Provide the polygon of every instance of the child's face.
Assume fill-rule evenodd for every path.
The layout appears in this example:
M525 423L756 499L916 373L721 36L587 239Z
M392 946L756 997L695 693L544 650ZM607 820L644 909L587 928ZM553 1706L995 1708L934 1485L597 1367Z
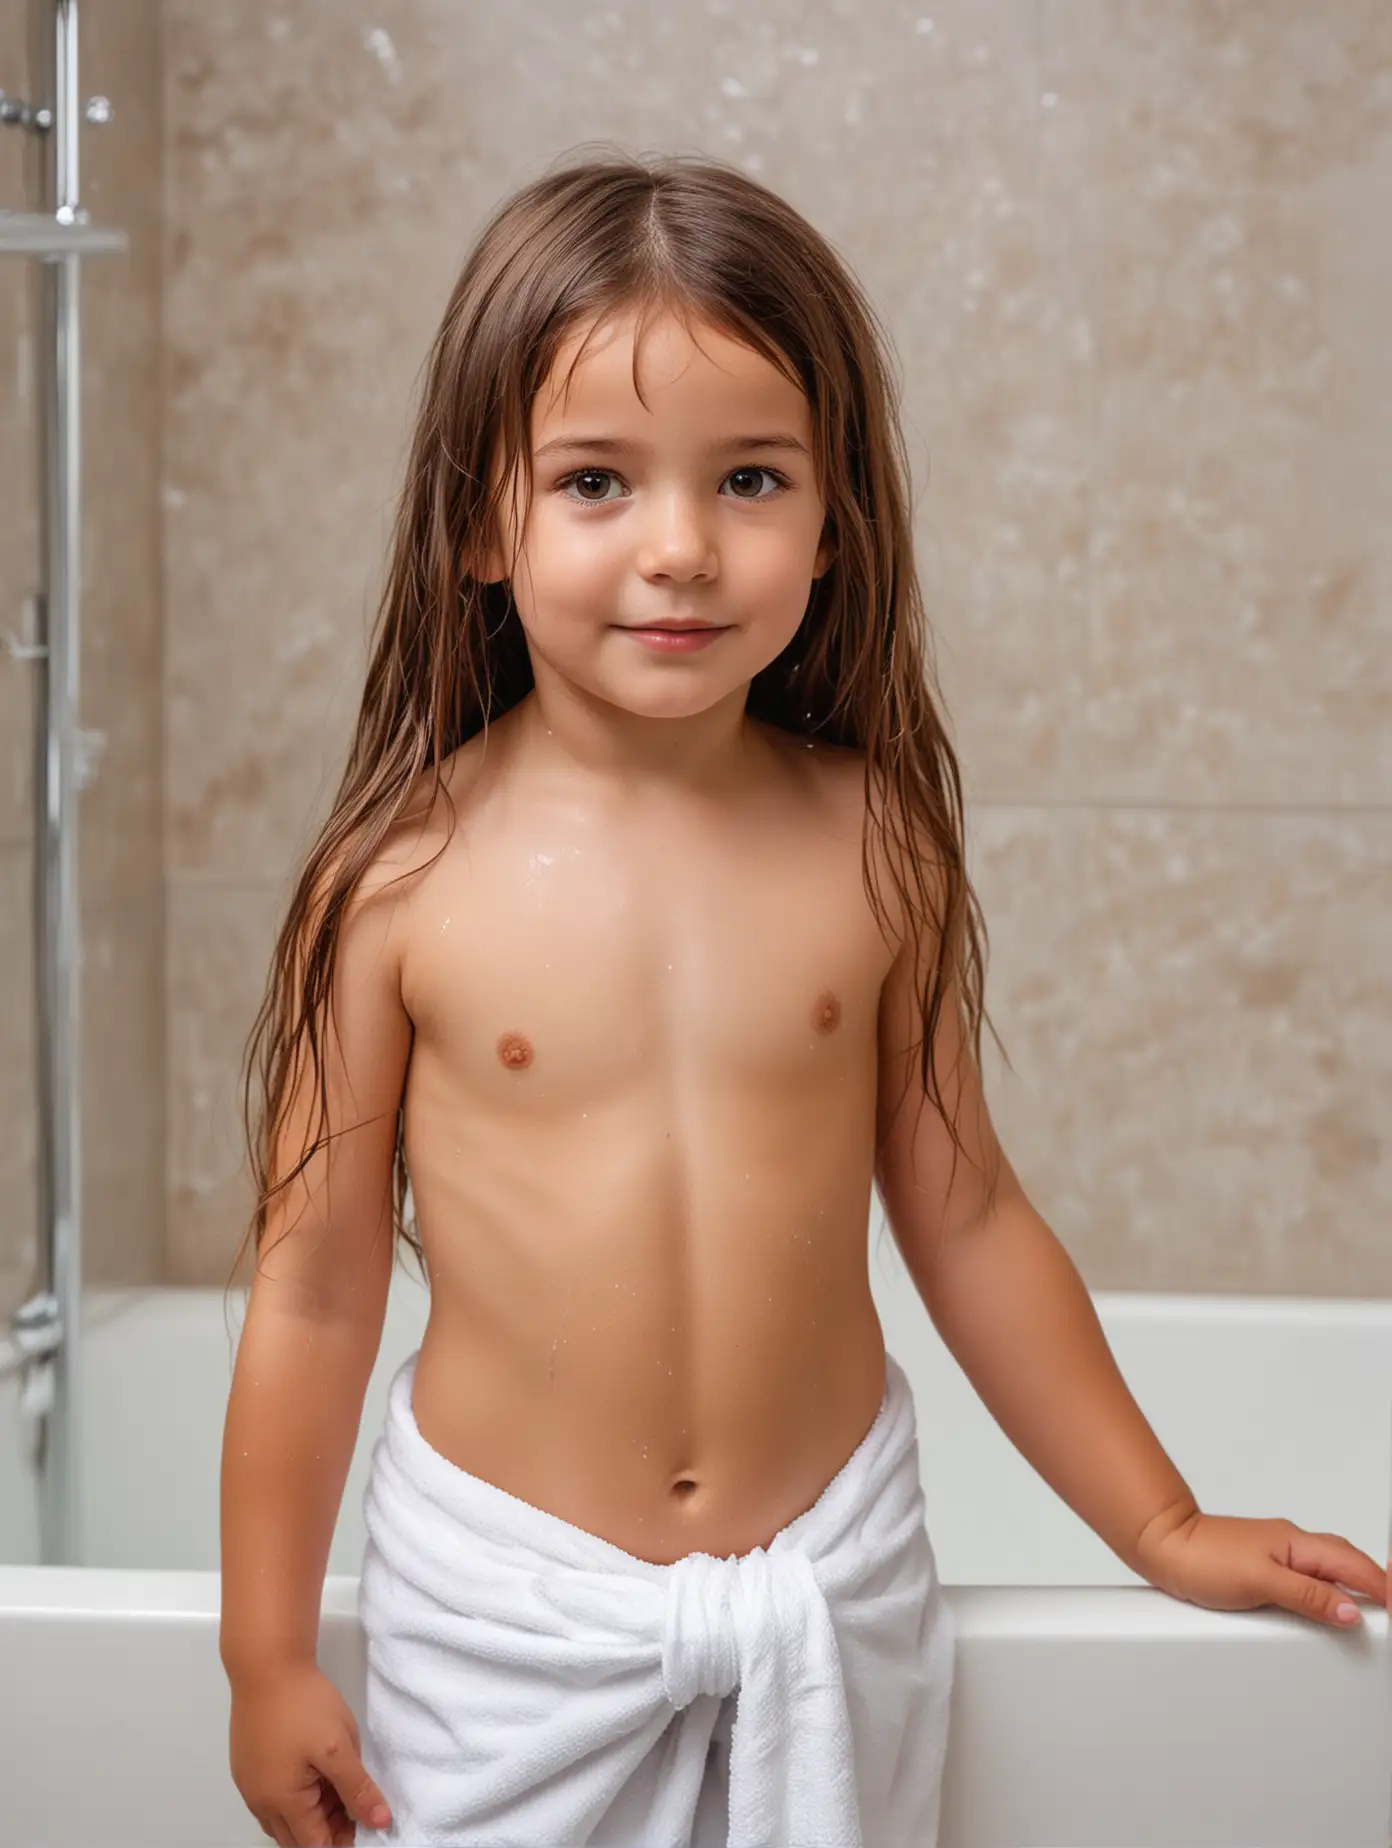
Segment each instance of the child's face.
M533 500L511 584L538 680L555 675L633 713L677 717L705 710L749 680L783 650L800 626L815 576L827 569L833 548L823 541L825 507L814 477L810 407L800 389L767 360L713 327L697 326L697 343L670 314L649 322L640 353L641 403L632 382L634 316L601 326L562 398L564 374L587 329L575 329L532 409ZM693 619L724 629L705 646L689 652L666 652L625 631L665 618Z

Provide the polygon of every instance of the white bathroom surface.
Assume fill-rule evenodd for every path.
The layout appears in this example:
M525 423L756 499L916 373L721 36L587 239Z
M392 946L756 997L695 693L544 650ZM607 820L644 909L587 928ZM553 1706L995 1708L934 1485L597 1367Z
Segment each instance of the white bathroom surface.
M1148 1590L953 1589L949 1594L960 1635L940 1848L1383 1848L1388 1838L1392 1706L1387 1613L1373 1609L1359 1635L1336 1634L1280 1613L1207 1613ZM227 1773L228 1691L216 1650L218 1582L215 1574L0 1566L0 1752L5 1772L0 1848L250 1848L261 1839ZM332 1577L324 1588L320 1663L361 1717L364 1665L354 1580Z
M941 1848L1385 1848L1392 1836L1392 1673L1386 1612L1372 1611L1357 1634L1337 1634L1281 1612L1207 1613L1140 1586L1011 1448L936 1335L879 1220L871 1223L871 1278L888 1345L914 1387L929 1528L961 1632ZM0 1848L248 1847L259 1838L226 1773L227 1691L216 1648L219 1465L222 1427L240 1310L234 1296L227 1327L220 1292L161 1290L90 1298L80 1376L88 1569L0 1564ZM1122 1369L1147 1416L1205 1506L1234 1514L1283 1515L1311 1529L1340 1531L1378 1558L1388 1552L1392 1303L1098 1294L1097 1309ZM330 1558L321 1659L353 1705L363 1684L354 1602L364 1539L360 1501L392 1374L420 1342L427 1304L421 1285L398 1271ZM37 1544L15 1380L0 1381L0 1558L32 1562Z

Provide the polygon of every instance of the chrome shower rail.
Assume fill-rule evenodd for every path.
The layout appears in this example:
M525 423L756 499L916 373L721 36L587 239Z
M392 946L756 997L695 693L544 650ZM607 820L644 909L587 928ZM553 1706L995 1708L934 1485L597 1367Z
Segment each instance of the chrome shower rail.
M53 259L69 255L89 255L124 251L129 242L124 231L91 226L85 212L69 210L66 216L61 212L53 214L0 211L0 254L21 254Z
M110 120L110 105L101 97L79 110L77 0L55 0L46 74L54 99L52 109L0 93L0 126L47 137L46 187L53 213L0 212L0 253L38 258L43 264L44 341L41 504L44 588L32 601L39 618L34 642L6 638L16 661L31 661L39 680L39 724L35 750L36 874L34 899L41 1287L12 1317L10 1347L24 1379L21 1404L35 1418L41 1562L80 1565L81 1527L77 1374L82 1294L80 1086L80 964L77 833L81 769L79 714L81 528L80 267L85 257L127 249L125 232L92 226L79 203L79 131L83 118L94 125Z

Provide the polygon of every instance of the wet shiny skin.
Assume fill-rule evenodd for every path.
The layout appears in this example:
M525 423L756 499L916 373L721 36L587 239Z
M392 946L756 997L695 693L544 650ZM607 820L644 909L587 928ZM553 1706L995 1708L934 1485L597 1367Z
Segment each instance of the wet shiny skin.
M681 798L610 808L566 783L507 769L509 714L446 765L459 823L443 855L427 868L447 832L442 807L412 831L414 874L403 884L402 995L415 1027L404 1101L407 1156L433 1300L415 1380L414 1413L425 1440L461 1467L643 1558L666 1564L691 1551L744 1554L811 1505L868 1430L884 1393L884 1346L868 1283L866 1238L875 1118L877 1002L892 956L861 885L862 763L856 753L803 746L768 726L751 729L756 772L739 796L714 805Z

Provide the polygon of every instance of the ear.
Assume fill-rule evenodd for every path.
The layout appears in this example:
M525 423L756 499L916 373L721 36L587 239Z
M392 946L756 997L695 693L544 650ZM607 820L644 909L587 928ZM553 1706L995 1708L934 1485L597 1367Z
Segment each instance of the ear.
M461 571L483 584L507 583L510 575L505 548L497 523L504 522L503 530L508 531L516 517L516 506L510 513L501 506L489 517L485 505L478 518L478 529L463 545L459 562Z
M461 549L459 564L461 575L466 575L483 584L502 582L508 577L498 546L476 539L473 546L466 542Z
M824 528L823 536L814 563L813 578L818 578L824 574L834 560L837 554L837 547L834 535L829 524Z
M461 575L472 577L477 583L488 584L501 582L506 580L506 571L493 551L489 550L479 554L477 562L472 562L467 554L461 556L460 563Z

